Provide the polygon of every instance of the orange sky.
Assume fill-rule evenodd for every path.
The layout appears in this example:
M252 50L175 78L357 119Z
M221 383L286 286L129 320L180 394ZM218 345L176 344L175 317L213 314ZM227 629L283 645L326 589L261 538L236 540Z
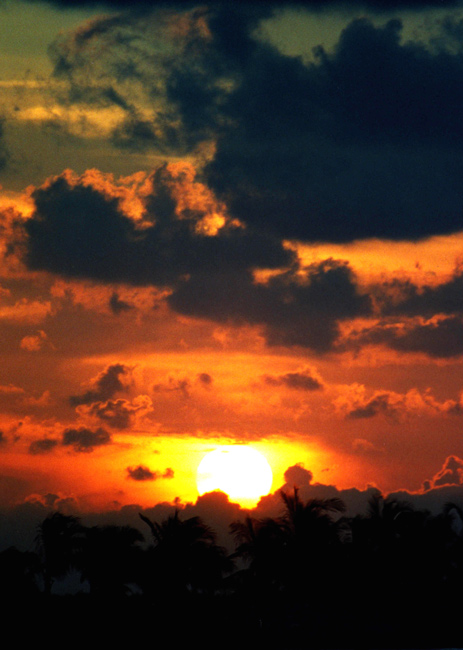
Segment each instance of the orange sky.
M310 8L243 11L215 3L208 7L147 9L144 18L108 0L104 8L57 9L53 2L5 4L5 29L22 11L24 25L36 23L39 36L21 55L23 28L9 29L6 48L11 64L0 79L6 100L0 140L0 317L2 362L0 376L0 508L46 499L50 494L82 511L197 500L196 469L203 455L220 444L249 443L265 455L274 472L273 492L285 483L285 470L299 464L312 474L312 483L346 489L422 492L463 483L462 472L447 470L449 456L463 469L462 414L463 297L462 161L460 125L434 107L432 98L447 91L460 111L455 85L461 44L445 29L438 44L430 37L442 28L444 14L457 25L461 10L376 13L375 8L314 14ZM417 67L431 90L424 98L407 71ZM375 85L368 91L365 53L372 44ZM337 76L339 97L329 85L328 64ZM324 46L315 57L302 38L313 44ZM446 65L435 79L433 64ZM291 41L287 26L297 24Z

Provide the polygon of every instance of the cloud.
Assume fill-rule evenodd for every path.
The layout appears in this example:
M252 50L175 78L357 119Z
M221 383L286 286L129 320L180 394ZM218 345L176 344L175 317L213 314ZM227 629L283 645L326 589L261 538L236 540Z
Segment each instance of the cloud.
M21 348L30 352L35 352L41 350L48 338L46 334L42 329L35 335L30 335L23 338L20 343Z
M458 416L463 415L463 393L461 393L458 400L447 400L443 405L442 410L450 415L454 415Z
M51 399L51 395L50 390L45 390L41 393L35 388L31 388L27 391L22 388L9 384L11 385L0 385L0 409L3 415L10 413L15 413L21 418L28 414L49 408L53 403Z
M30 3L41 3L45 2L49 4L64 9L68 9L75 10L76 8L101 7L124 10L125 9L131 9L135 12L140 9L156 7L165 4L159 0L26 0ZM191 0L176 0L178 5L186 4L188 7L191 3ZM444 0L445 3L450 0Z
M370 419L381 415L395 422L401 420L404 416L417 415L439 416L441 414L447 414L460 415L461 411L460 402L451 399L441 402L437 400L429 388L423 391L413 388L404 393L380 390L374 391L371 397L366 396L364 386L354 385L346 388L345 394L340 396L335 402L344 413L346 419Z
M24 224L28 239L26 261L30 268L43 269L71 277L86 277L110 280L124 279L121 274L130 251L129 237L135 238L136 234L133 222L119 211L119 203L117 199L108 197L90 187L77 184L73 186L62 175L45 187L35 190L32 195L36 206L35 215ZM119 259L119 264L114 264L115 256Z
M236 272L257 267L276 268L293 262L294 254L288 250L274 237L245 228L221 215L224 205L219 205L209 190L195 179L195 169L186 162L158 167L147 181L150 192L145 189L146 219L142 224L124 214L119 199L92 186L88 179L72 179L68 173L54 179L32 193L36 208L31 218L26 221L24 227L27 235L26 262L30 268L46 270L70 277L91 279L109 282L125 282L137 285L157 285L174 284L187 274L198 273ZM113 300L113 307L119 303Z
M272 386L285 386L291 389L307 391L315 391L323 388L323 384L319 378L315 377L310 369L305 369L299 372L287 373L283 375L271 376L273 375L264 375L263 378L264 382Z
M101 420L113 428L120 429L127 429L132 425L134 420L144 417L153 410L152 401L147 395L139 395L131 401L125 399L109 400L105 402L93 402L88 405L83 405L77 408L79 415L93 416Z
M380 11L387 11L402 8L413 10L420 10L428 7L449 8L457 6L460 4L459 0L350 0L349 5L357 5ZM116 9L132 9L134 10L158 6L164 4L158 0L28 0L28 2L44 2L62 8L69 8L74 9L79 6L83 7L94 6L104 6ZM320 10L326 7L341 7L347 4L344 0L293 0L292 5L316 9ZM182 5L191 6L191 0L177 0L176 5L181 7ZM270 0L266 3L272 8L272 5L281 6L281 2Z
M5 140L5 118L0 117L0 171L4 169L7 165L9 161L10 157L10 153L6 145Z
M423 352L432 357L440 358L449 358L463 355L463 319L456 317L450 317L439 321L421 324L411 329L404 335L398 336L395 340L390 342L390 346L394 349L401 351L412 352Z
M364 404L353 408L347 413L346 417L349 419L368 419L374 417L379 414L382 414L394 418L397 416L397 405L390 393L384 392L380 392L376 394Z
M203 372L197 375L197 380L204 386L208 387L212 385L213 381L213 379L211 375L207 373Z
M420 10L429 7L437 7L441 8L446 7L454 7L460 4L460 0L354 0L353 4L357 4L361 5L382 11L395 10L393 9L404 8L410 10ZM303 4L315 6L325 4L322 0L302 0ZM328 0L328 4L344 4L342 1L336 0Z
M67 83L67 94L61 93L62 103L104 109L112 106L122 118L112 131L112 143L124 150L145 152L149 150L180 155L190 152L216 134L217 128L223 120L219 108L224 92L223 81L227 72L243 54L247 40L242 35L256 26L259 18L273 14L273 8L263 5L243 6L241 11L232 11L222 4L195 7L191 2L168 6L152 4L151 11L145 2L137 10L93 19L73 32L61 34L49 48L55 75L63 85ZM185 63L193 57L199 60L193 67ZM99 84L88 82L91 77L99 79ZM211 39L210 22L215 32Z
M152 122L139 118L132 110L124 120L124 121L115 128L112 135L112 143L117 147L121 149L126 149L130 151L143 151L160 147L159 138L156 134L155 128Z
M14 384L10 384L8 385L0 385L0 395L7 395L11 397L11 396L16 395L23 395L25 390L21 388L13 385Z
M436 314L463 315L463 274L460 268L457 268L451 279L435 286L428 286L418 287L409 281L397 281L384 285L385 295L382 311L385 315L405 315L410 317L417 316L429 317ZM391 289L399 292L399 297L392 298L387 292Z
M124 392L128 387L120 380L123 376L127 377L130 371L129 367L122 364L112 364L99 374L92 382L92 388L81 395L77 395L69 397L70 405L75 406L84 405L107 400L112 397L118 392Z
M274 517L280 515L282 510L281 491L291 494L297 487L300 497L303 502L312 499L327 499L338 498L345 502L348 510L357 509L360 503L364 503L366 508L367 498L371 493L371 489L363 491L355 489L339 490L334 486L313 482L313 476L311 471L306 469L301 462L288 468L284 475L285 483L274 492L261 498L256 510L256 514L260 517Z
M53 439L48 438L44 438L33 441L30 445L28 450L30 454L35 455L46 454L52 452L58 444L58 441Z
M126 302L121 300L117 292L113 292L110 298L109 303L111 310L115 315L119 315L121 313L132 310L133 306Z
M452 456L447 457L441 470L429 481L425 482L425 489L429 490L437 487L455 485L463 485L463 460L456 456L452 455Z
M150 470L145 466L140 465L136 467L128 467L127 469L128 477L136 481L140 481L155 480L156 476L155 473Z
M339 395L334 401L335 408L348 420L366 420L381 416L386 417L390 422L398 423L405 417L416 415L438 416L442 414L460 414L461 408L459 402L452 400L441 402L436 399L429 389L423 391L413 388L404 393L382 390L376 390L369 396L364 385L353 384L347 386L339 387Z
M233 126L220 132L215 155L205 169L209 184L227 204L233 215L254 225L270 228L281 237L315 241L346 242L370 237L417 240L431 235L460 231L463 194L461 187L463 160L460 145L463 133L458 115L463 107L463 93L459 82L463 67L461 55L442 49L434 53L419 43L401 43L401 22L395 19L378 28L365 18L352 22L343 32L333 54L319 48L316 62L305 65L300 59L283 55L264 43L255 47L240 82L225 102L224 111Z
M433 358L451 358L461 356L463 352L463 319L458 316L452 316L424 321L416 321L388 324L380 324L367 330L358 337L358 343L364 343L383 344L396 351L408 353L422 353Z
M160 383L154 384L152 388L155 393L160 392L179 392L184 398L188 398L190 395L191 384L190 380L186 377L178 377L171 375L167 379L167 380Z
M164 472L155 471L151 471L147 466L140 465L136 467L127 467L128 478L137 481L152 481L162 479L170 479L174 478L174 472L171 468L167 468Z
M62 445L67 446L73 446L75 451L80 452L89 452L93 451L94 447L106 445L112 441L109 433L101 427L95 430L92 430L85 427L81 427L79 428L68 428L63 431L62 438Z
M25 298L19 300L13 305L4 305L0 306L0 321L15 323L20 323L23 325L27 323L33 324L37 324L45 320L52 312L52 307L51 302L46 301L34 300L30 301Z
M440 34L430 44L402 39L402 24L397 18L377 27L366 18L354 20L344 29L333 52L318 47L315 60L305 64L301 57L287 56L255 33L261 19L271 16L278 4L214 3L208 7L175 6L163 11L136 12L96 19L72 33L61 36L51 49L57 77L68 83L68 92L62 102L116 109L122 117L111 137L118 147L179 155L208 148L212 152L203 173L207 184L227 206L231 215L254 229L284 239L345 242L372 237L415 240L461 230L463 154L461 150L463 96L460 81L463 70L462 47L455 35L462 26L455 18L440 21ZM46 261L39 244L44 229L32 224L28 232L32 240L29 263L67 267L77 263L75 273L103 279L129 272L133 282L161 281L163 246L154 246L166 231L158 225L143 236L122 218L114 218L112 235L120 250L121 266L111 269L102 254L92 257L85 239L79 259ZM190 249L199 261L208 260L225 244L222 238L203 240L201 249L185 245L187 223L170 230L177 252L182 246L187 267ZM371 0L360 4L375 9L441 7L458 3ZM94 201L75 190L72 198L83 206ZM104 233L103 219L97 218L89 235ZM320 9L330 3L313 2L300 5ZM99 204L105 215L115 207ZM100 79L100 85L88 83L90 77Z
M272 14L275 7L239 4L233 7L216 3L209 7L161 14L115 16L96 20L54 45L55 71L70 83L68 101L117 107L125 116L113 135L113 142L123 147L182 153L215 141L216 150L204 171L208 184L227 205L233 216L263 231L273 230L279 237L342 242L371 237L414 240L459 230L463 192L461 185L463 158L460 145L463 131L459 117L463 108L461 45L456 52L454 34L460 23L449 20L441 22L441 37L431 47L419 42L402 42L399 19L378 27L366 18L354 20L344 29L333 53L318 47L316 61L305 64L301 58L286 55L254 35L260 20ZM89 72L97 73L100 79L109 80L100 87L88 86ZM380 0L365 4L381 9L391 6ZM395 2L394 6L411 7L417 3ZM148 110L156 97L157 110ZM433 3L418 3L420 9ZM156 39L167 47L156 47Z
M257 283L250 274L246 273L229 276L225 274L205 275L196 275L185 281L169 296L168 302L174 310L187 315L206 318L222 323L258 325L262 327L267 341L271 345L303 346L322 354L332 349L339 335L339 320L370 314L371 300L358 289L353 272L346 263L329 259L309 267L301 274L295 269L273 276L265 283Z
M371 455L375 455L382 452L382 450L377 448L374 443L364 438L355 438L352 443L352 447L355 452L360 454Z
M308 485L312 482L313 476L312 471L305 469L303 465L300 463L290 467L286 470L284 475L285 483L282 489L289 486L291 487L302 487Z

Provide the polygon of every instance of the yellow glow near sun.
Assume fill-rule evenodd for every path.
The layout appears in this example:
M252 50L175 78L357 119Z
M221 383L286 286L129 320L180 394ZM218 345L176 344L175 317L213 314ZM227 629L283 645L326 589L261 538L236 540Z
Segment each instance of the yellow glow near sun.
M220 490L228 495L231 501L236 502L245 507L252 507L256 505L261 496L268 494L272 485L273 475L269 464L263 455L255 449L246 445L227 445L218 448L206 454L200 462L197 472L197 485L199 494Z

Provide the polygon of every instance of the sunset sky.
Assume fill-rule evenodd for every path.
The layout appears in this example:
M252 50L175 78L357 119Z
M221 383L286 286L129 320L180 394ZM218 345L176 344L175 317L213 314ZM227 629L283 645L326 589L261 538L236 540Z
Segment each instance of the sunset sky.
M296 479L348 494L350 489L431 494L463 483L463 4L450 0L274 3L206 3L109 0L0 0L0 84L2 96L0 143L0 250L2 257L0 284L0 508L66 504L78 512L115 510L124 506L197 502L196 470L204 454L220 445L250 444L265 455L274 473L272 492Z

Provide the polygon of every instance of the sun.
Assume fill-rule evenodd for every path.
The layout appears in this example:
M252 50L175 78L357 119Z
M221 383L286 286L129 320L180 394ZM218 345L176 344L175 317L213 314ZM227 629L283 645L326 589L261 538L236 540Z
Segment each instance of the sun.
M252 447L245 445L226 445L209 452L202 459L197 470L197 486L199 494L220 490L228 495L231 501L236 502L245 507L252 507L256 505L261 496L268 494L271 488L273 477L271 468L265 457L258 451Z

